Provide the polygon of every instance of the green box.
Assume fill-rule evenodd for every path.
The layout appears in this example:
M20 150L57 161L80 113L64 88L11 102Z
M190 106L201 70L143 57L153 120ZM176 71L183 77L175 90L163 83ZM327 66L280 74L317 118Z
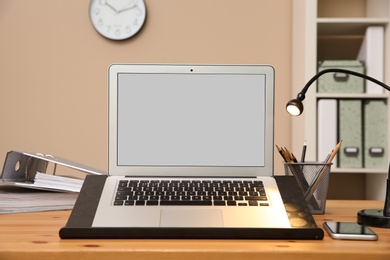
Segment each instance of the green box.
M363 128L362 105L362 100L356 99L339 99L339 140L342 140L342 149L339 153L339 168L363 168Z
M364 100L364 160L364 164L365 168L379 168L386 169L388 164L387 155L387 105L385 99L374 99L370 100Z
M366 91L364 86L365 82L364 79L353 75L342 73L327 73L318 78L317 89L317 93L362 93ZM318 70L319 72L325 69L336 68L349 70L364 74L364 66L362 62L357 60L325 60L319 64Z

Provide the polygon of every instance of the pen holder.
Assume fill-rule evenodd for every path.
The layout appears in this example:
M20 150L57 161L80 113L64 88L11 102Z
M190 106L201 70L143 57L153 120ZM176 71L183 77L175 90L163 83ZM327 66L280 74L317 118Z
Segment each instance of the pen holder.
M295 178L302 192L310 210L312 214L324 214L325 210L326 200L328 189L330 170L332 163L313 162L301 163L286 162L284 165L286 175L293 175Z

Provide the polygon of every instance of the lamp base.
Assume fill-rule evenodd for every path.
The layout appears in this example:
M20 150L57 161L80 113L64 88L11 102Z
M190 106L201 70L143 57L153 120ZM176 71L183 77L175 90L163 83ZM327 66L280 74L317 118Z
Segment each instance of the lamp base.
M383 211L382 209L365 209L358 211L357 218L359 223L363 223L369 226L384 228L390 228L390 217L384 216Z

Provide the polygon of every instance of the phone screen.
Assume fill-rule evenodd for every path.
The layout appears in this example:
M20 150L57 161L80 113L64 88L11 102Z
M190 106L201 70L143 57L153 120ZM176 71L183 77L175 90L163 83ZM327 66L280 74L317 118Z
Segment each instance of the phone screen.
M328 232L331 237L337 239L345 239L368 240L376 240L377 236L375 232L374 232L368 227L363 224L358 223L354 222L325 222L324 227Z

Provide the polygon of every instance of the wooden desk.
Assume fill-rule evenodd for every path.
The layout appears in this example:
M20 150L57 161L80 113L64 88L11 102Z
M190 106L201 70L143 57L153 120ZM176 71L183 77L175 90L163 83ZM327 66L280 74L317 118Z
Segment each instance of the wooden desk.
M316 241L258 240L60 240L58 233L60 227L64 226L71 211L52 211L46 212L0 215L0 259L46 259L55 260L64 259L68 260L75 259L110 259L114 260L129 259L239 259L263 259L259 257L271 257L270 259L352 259L390 259L390 229L372 228L379 236L379 241L352 241L334 240L325 234L324 240ZM314 215L318 226L322 226L323 221L356 221L357 210L368 208L383 208L383 201L328 201L325 215Z

